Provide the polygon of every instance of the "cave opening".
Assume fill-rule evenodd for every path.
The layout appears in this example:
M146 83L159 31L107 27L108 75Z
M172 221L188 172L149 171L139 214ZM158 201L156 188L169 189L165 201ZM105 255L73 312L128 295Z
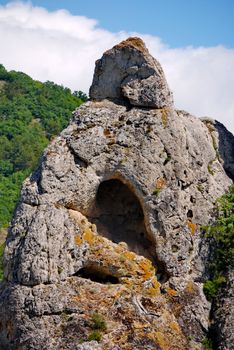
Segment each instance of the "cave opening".
M157 258L156 253L155 244L148 233L145 224L143 209L138 199L132 191L121 181L117 179L110 179L112 180L103 181L99 186L96 197L94 206L93 206L89 216L88 215L90 221L96 224L98 233L107 238L115 243L124 242L127 244L129 250L143 256L152 261L153 265L157 268L157 273L158 279L162 282L166 281L168 278L165 267Z
M75 275L82 278L89 279L92 281L104 284L118 284L119 282L119 281L118 277L114 276L109 274L104 271L102 271L93 267L86 266L79 270Z

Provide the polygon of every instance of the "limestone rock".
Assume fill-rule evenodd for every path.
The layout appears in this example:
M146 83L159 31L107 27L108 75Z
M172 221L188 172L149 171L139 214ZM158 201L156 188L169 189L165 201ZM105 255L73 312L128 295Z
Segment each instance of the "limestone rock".
M227 276L227 282L225 286L220 290L219 296L215 299L214 316L214 322L212 326L212 329L214 336L215 334L216 342L218 345L217 350L233 350L234 346L234 335L233 331L234 327L234 270L230 270Z
M230 178L234 181L234 137L231 132L228 131L223 124L210 118L205 117L201 118L201 119L208 129L212 138L213 145L216 150L218 157L220 154L220 157L223 161L223 166L226 172Z
M103 76L98 81L97 67L90 96L97 101L89 101L76 110L69 126L46 148L39 169L24 182L21 196L7 240L5 252L5 280L0 289L0 343L3 350L71 350L75 349L134 350L171 350L202 349L201 342L208 330L210 303L205 299L202 289L204 278L207 248L199 228L210 221L215 200L223 194L232 182L224 170L225 161L217 151L219 136L217 129L183 111L174 111L169 98L163 108L141 108L119 103L123 89L122 80L117 82L118 74L112 74L113 83L104 84L115 62L108 55L115 58L119 73L127 71L124 80L130 74L126 62L126 55L155 67L152 74L144 79L156 79L156 64L142 44L131 39L117 46L103 56ZM98 313L105 323L105 327L92 324L93 313Z
M85 344L86 343L77 346L77 350L101 350L101 349L97 342L93 341L89 342Z
M149 53L143 41L138 38L129 38L104 53L103 57L97 61L92 85L90 89L90 95L91 99L96 100L110 99L111 100L123 100L127 99L131 105L136 106L158 108L171 107L173 104L172 94L169 89L161 66Z
M219 142L218 148L220 152L221 156L224 161L224 165L223 165L225 170L230 177L234 182L234 138L231 132L230 132L226 129L224 125L223 125L217 121L215 123L215 128L218 132L219 136L219 139L218 144Z

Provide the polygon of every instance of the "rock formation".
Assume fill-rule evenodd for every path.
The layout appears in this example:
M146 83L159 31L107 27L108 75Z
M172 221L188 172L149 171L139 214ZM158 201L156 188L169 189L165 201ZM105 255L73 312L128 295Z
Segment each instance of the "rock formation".
M233 308L234 302L234 272L233 270L228 273L227 282L224 286L219 292L219 294L215 301L213 311L213 320L211 330L217 340L218 345L220 350L233 349L234 347L234 331L233 333L234 325L234 312Z
M5 252L5 279L0 288L0 343L3 350L45 350L73 349L144 350L148 349L169 350L203 349L201 343L208 331L210 306L203 293L207 248L200 230L201 226L209 222L215 200L223 194L232 182L224 169L233 169L230 153L223 161L218 152L219 136L215 122L208 120L202 121L183 111L176 111L173 107L172 96L159 63L150 55L141 39L130 38L105 53L97 63L90 92L91 100L75 111L70 125L46 148L38 170L24 182L21 196L7 240ZM231 137L226 148L230 148L233 141ZM229 345L220 349L231 350Z
M96 62L96 66L93 83L90 89L90 95L91 99L99 101L105 99L118 100L122 101L124 98L129 101L132 106L136 106L157 108L172 107L173 103L172 95L169 89L161 66L149 53L143 42L137 38L131 38L122 42L111 49L104 53L102 59Z

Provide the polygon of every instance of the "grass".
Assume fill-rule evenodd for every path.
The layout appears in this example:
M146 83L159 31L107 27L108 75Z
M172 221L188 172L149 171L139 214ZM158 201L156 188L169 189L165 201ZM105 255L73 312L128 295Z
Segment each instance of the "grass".
M106 324L106 322L103 316L100 314L96 312L92 314L91 323L91 328L94 330L105 331L107 327Z
M161 190L160 188L155 188L153 191L153 195L157 195L155 196L159 195L159 194Z
M100 342L102 337L102 335L100 331L96 330L92 331L88 337L88 341L95 341Z
M94 312L91 317L91 321L90 326L93 331L89 334L88 339L90 341L94 340L98 342L100 342L102 337L102 332L104 332L107 328L106 322L103 316L97 312Z

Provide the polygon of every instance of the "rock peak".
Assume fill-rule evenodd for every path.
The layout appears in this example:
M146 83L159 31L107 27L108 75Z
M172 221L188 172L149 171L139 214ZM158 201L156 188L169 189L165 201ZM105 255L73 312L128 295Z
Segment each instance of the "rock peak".
M99 101L104 99L128 101L133 106L156 108L173 107L173 98L168 86L163 70L159 62L151 56L142 39L135 37L131 37L116 45L111 49L105 52L101 59L97 60L92 84L90 91L90 99Z
M146 47L144 42L141 38L135 37L130 37L125 40L121 42L113 47L115 49L119 49L128 47L132 47L144 53L149 53L147 48Z

